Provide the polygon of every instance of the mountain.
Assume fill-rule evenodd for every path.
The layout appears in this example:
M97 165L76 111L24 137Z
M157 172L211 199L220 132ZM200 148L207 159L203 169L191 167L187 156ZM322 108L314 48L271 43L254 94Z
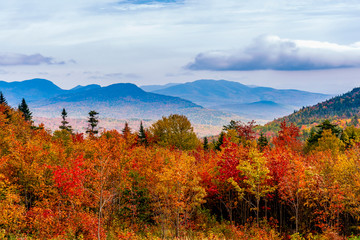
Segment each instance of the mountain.
M101 117L107 118L118 119L140 118L145 119L158 119L163 116L175 113L187 115L189 119L195 123L213 125L226 124L232 118L240 118L237 116L215 110L205 109L201 106L184 99L147 92L133 84L127 83L121 83L103 87L97 87L78 92L71 91L55 97L34 102L29 104L36 116L41 117L56 117L60 115L62 108L66 108L69 116L83 118L87 117L90 110L94 110L99 112Z
M282 116L287 115L293 112L293 108L286 105L277 103L270 101L257 101L259 102L247 103L240 103L220 105L214 106L214 109L230 112L235 114L249 119L253 119L258 121L262 119L273 119Z
M158 90L163 89L174 86L178 85L180 83L167 83L169 84L161 85L144 85L139 87L145 91L150 92Z
M283 114L288 114L301 107L311 105L325 100L331 96L329 95L296 90L281 90L267 87L247 86L237 82L222 80L197 80L197 81L180 84L166 88L153 91L155 93L184 98L202 106L223 111L227 111L239 114L245 114L246 112L247 117L255 119L260 116L266 120L271 120L275 117L283 116ZM280 104L272 108L271 114L268 115L264 114L264 104L270 102ZM257 103L263 103L263 104L254 104Z
M11 106L16 106L20 103L22 98L25 98L27 102L40 100L56 96L57 95L65 93L66 91L57 86L50 81L45 79L40 79L36 78L36 79L27 80L19 82L19 81L14 82L10 82L0 81L0 91L2 91L8 102Z
M99 88L101 88L101 86L97 84L91 84L89 85L84 86L80 85L79 85L69 90L72 92L77 92L89 90Z
M305 107L294 113L285 117L277 119L273 124L281 122L285 120L288 122L294 123L298 126L306 125L314 123L319 123L325 119L348 119L360 115L360 88L355 88L351 91L346 93L339 96L334 97L328 100L309 107Z

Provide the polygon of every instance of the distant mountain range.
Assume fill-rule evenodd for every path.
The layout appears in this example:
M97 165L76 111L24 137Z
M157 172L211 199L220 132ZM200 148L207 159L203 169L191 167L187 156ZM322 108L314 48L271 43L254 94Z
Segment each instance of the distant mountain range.
M272 125L277 124L285 120L292 123L296 124L297 126L308 125L314 123L319 123L326 119L331 119L329 120L337 119L349 119L355 116L355 115L360 118L360 88L355 88L351 91L346 93L339 96L334 97L328 100L309 107L305 107L294 113L284 117L277 119L273 122L269 124Z
M161 88L158 85L157 90L152 91L155 93L184 98L207 108L229 112L252 119L260 119L271 120L276 117L286 115L304 106L312 105L331 97L331 95L295 90L281 90L267 87L247 86L237 82L222 80L200 80Z
M62 109L66 108L70 118L85 118L90 110L95 110L99 112L101 117L115 119L152 119L156 120L162 117L173 113L184 114L194 123L208 125L225 125L232 119L245 121L254 119L259 122L272 119L289 114L300 107L316 103L330 97L329 95L293 90L283 90L254 86L248 86L235 82L220 80L202 80L181 84L153 85L140 88L133 84L127 83L114 84L104 87L95 84L75 87L69 90L62 89L46 79L33 79L20 82L0 82L0 88L10 105L17 106L24 97L36 117L59 117ZM142 89L153 90L151 93Z
M66 107L69 117L74 118L85 118L90 110L97 110L102 118L123 119L137 118L140 119L152 119L156 120L164 116L175 113L186 115L194 123L212 125L221 125L225 124L234 118L241 118L230 113L227 113L216 110L208 110L199 105L187 100L181 98L146 92L133 84L127 83L121 83L103 87L98 85L78 86L69 90L63 90L48 80L42 79L34 79L21 82L1 82L0 88L10 105L17 106L24 97L36 117L59 117L62 109Z

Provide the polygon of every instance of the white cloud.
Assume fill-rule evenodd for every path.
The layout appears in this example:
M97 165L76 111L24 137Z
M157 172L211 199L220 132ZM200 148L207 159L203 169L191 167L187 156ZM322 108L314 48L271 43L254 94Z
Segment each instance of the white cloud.
M46 57L40 54L27 55L23 54L15 53L0 53L0 65L2 66L23 65L29 65L50 64L64 64L66 63L62 61L60 62L56 61L51 57Z
M325 42L300 40L282 39L280 37L272 35L263 35L258 37L248 46L240 50L230 51L212 51L198 54L195 58L195 61L187 65L187 68L194 70L236 71L259 70L313 70L324 69L343 68L360 67L360 48L359 44L343 45Z

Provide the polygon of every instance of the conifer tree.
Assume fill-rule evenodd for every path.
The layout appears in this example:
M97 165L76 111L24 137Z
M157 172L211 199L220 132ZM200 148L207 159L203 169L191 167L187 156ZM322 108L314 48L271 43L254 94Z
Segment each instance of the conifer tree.
M7 104L7 102L2 92L0 90L0 104L8 105Z
M62 115L62 119L61 123L62 125L58 127L62 130L66 130L70 132L71 134L72 132L73 131L71 126L67 124L69 124L70 123L66 120L67 116L67 113L64 107L61 114Z
M31 122L32 118L32 113L29 109L27 104L24 98L23 98L21 103L18 107L19 110L23 113L25 121L27 121Z
M218 140L215 144L215 150L221 150L220 148L223 143L223 141L225 134L224 132L221 132L219 136Z
M208 141L207 137L204 137L203 145L203 149L205 150L209 150L207 149L209 148Z
M148 143L145 131L141 120L140 124L140 127L138 135L138 144L142 144L140 145L144 144L146 147Z
M91 136L95 135L99 132L98 131L96 128L98 124L99 120L98 121L98 116L96 115L100 114L94 110L92 110L87 114L89 114L88 121L88 127L86 131L86 133L90 135Z
M268 146L268 142L267 138L262 134L264 133L261 133L259 138L258 139L257 143L260 151L263 151L266 146Z

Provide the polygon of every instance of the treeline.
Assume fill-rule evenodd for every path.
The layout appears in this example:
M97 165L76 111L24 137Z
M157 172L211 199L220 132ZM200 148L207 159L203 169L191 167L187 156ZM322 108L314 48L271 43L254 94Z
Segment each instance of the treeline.
M360 88L354 88L353 90L347 93L332 98L324 102L313 105L315 106L304 107L290 115L276 120L275 122L269 125L279 124L284 120L295 124L299 127L303 125L309 125L315 123L319 123L319 120L331 119L349 119L360 116Z
M170 239L174 238L185 239L344 239L359 234L360 216L360 130L355 126L343 130L329 122L323 122L305 143L299 140L300 132L297 127L282 122L276 137L269 139L254 132L255 123L232 122L223 129L222 137L213 142L201 141L197 138L187 117L176 114L164 117L147 129L141 125L138 131L133 131L126 125L122 132L112 131L96 132L96 126L91 127L89 114L89 130L87 134L74 133L66 120L66 111L62 113L63 118L59 130L52 133L26 119L22 111L10 107L5 103L0 103L0 239Z

